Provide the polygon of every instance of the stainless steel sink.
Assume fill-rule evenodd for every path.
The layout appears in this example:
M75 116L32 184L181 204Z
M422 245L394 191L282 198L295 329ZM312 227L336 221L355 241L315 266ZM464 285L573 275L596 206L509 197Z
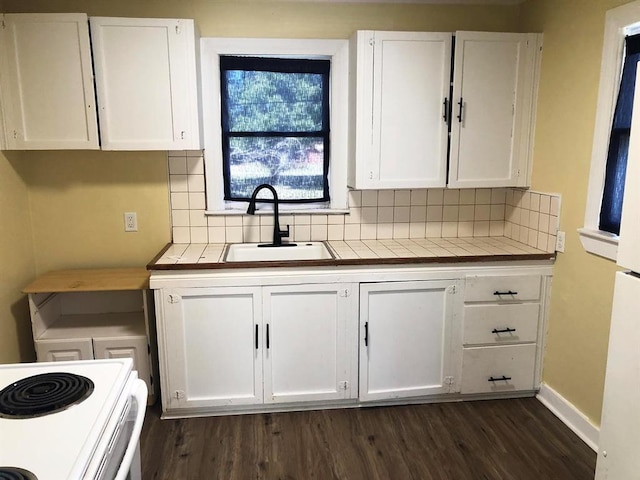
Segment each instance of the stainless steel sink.
M334 259L333 255L323 242L302 242L295 245L290 245L274 247L270 246L261 246L256 243L250 243L232 244L228 246L224 258L224 262L248 262L271 261L286 261L317 260Z

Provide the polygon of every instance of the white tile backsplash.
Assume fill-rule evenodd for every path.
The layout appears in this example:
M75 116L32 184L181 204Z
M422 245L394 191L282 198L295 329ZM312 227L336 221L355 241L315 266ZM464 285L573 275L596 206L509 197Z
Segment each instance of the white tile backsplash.
M554 252L562 198L558 195L513 188L437 189L350 191L348 196L350 209L348 214L293 214L280 215L280 226L291 225L291 239L295 241L355 241L424 239L459 238L503 236L544 251ZM273 217L269 215L205 215L206 203L204 165L202 152L169 152L168 161L173 243L221 243L271 241L273 229Z

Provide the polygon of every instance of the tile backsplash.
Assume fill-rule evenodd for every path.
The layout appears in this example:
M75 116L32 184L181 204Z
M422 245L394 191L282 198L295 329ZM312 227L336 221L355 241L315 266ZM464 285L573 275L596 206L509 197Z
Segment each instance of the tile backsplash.
M290 225L292 241L407 239L504 236L544 251L554 252L560 207L560 196L512 188L480 188L476 189L458 189L381 190L351 191L349 195L349 214L280 214L280 226ZM241 214L221 215L205 215L206 201L205 195L204 164L202 152L169 152L168 156L172 233L174 243L225 243L271 241L273 229L273 214L245 215Z

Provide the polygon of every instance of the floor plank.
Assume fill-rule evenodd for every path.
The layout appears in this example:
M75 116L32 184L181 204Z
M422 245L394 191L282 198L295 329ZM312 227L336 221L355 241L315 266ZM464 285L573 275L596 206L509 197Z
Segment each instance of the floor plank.
M418 480L591 480L594 474L596 454L534 398L317 411L168 420L160 420L160 406L148 409L141 440L143 480L250 480L361 480L413 479Z

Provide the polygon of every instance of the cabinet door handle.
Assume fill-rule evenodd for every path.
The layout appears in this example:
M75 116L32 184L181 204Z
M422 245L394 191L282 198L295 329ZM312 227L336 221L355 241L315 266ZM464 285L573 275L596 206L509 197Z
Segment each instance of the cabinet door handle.
M270 335L269 324L267 324L266 327L266 348L269 349L270 347Z
M365 322L365 336L364 338L365 346L368 346L368 322Z
M494 376L489 377L488 381L490 382L501 381L506 381L511 380L511 377L507 377L503 375L504 376L498 377L492 377Z
M509 290L505 292L503 291L496 291L492 294L496 296L509 295L516 295L519 293L514 291Z
M509 333L517 331L514 329L507 327L508 328L500 329L494 329L493 328L492 333L496 334L503 333Z
M443 105L443 120L448 126L449 121L449 117L448 112L449 114L448 103L448 98L444 98Z
M259 347L259 326L257 323L255 326L255 349L257 350Z
M458 103L459 108L459 112L457 116L457 120L458 119L461 124L463 120L463 107L464 101L463 103L463 98L461 97Z

